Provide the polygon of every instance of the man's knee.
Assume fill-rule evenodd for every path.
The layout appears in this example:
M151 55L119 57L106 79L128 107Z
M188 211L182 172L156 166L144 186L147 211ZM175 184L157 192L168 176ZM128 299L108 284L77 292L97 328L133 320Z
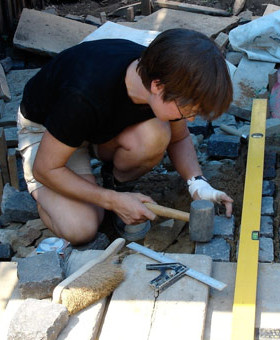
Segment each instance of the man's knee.
M81 224L79 228L80 229L73 229L73 231L69 234L64 236L68 237L66 239L73 245L78 245L90 242L91 241L94 239L97 233L98 227L93 225L92 223L91 225L85 224Z
M170 141L171 137L171 131L170 126L167 122L163 122L157 119L153 119L138 125L132 135L128 136L130 145L132 149L144 158L150 158L159 157L163 155Z

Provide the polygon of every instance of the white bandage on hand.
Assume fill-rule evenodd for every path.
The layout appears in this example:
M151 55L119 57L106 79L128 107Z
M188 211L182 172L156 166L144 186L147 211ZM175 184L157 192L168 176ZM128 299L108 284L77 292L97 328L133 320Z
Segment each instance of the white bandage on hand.
M222 197L225 193L221 191L215 189L206 181L202 179L196 179L192 178L192 179L188 181L188 189L192 199L194 194L196 191L200 199L207 200L218 203L221 203Z

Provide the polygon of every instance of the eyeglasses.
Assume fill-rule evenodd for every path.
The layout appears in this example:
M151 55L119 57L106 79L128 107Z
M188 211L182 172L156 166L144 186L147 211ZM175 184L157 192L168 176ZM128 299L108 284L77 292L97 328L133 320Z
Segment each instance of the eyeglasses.
M188 113L192 113L187 115L188 116L184 115L183 116L182 110L181 112L180 108L177 103L176 100L174 101L179 113L180 113L181 117L182 118L175 119L170 121L178 121L184 119L189 119L194 117L200 113L198 111L188 110Z

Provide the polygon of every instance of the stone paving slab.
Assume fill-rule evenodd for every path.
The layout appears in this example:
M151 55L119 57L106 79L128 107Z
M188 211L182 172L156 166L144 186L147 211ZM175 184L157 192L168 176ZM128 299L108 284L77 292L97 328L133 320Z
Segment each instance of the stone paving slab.
M108 309L99 340L106 340L110 339L121 340L141 340L192 339L190 340L202 339L208 296L208 286L186 276L161 293L155 301L153 289L149 285L149 281L155 278L159 273L158 271L146 270L145 265L156 262L142 255L137 254L128 256L124 261L123 265L126 271L126 279L115 291L113 295ZM211 273L211 259L206 256L179 254L168 254L168 256L208 275Z
M230 261L230 244L224 239L219 237L215 237L209 242L202 243L198 242L197 241L195 248L195 254L203 254L209 256L215 261L223 261L227 262Z
M236 25L239 20L239 18L235 16L227 17L216 17L208 15L202 14L193 13L163 8L142 19L136 23L120 23L134 28L150 30L162 31L173 28L185 28L195 30L205 34L209 37L213 37L217 36L220 32L231 28Z
M231 334L232 310L235 282L236 268L236 263L224 263L214 262L213 267L212 276L217 279L229 284L222 292L210 289L210 295L207 313L204 340L231 340ZM279 329L280 309L280 287L279 283L280 277L280 264L268 264L260 263L259 265L258 284L256 314L256 328L267 329Z
M245 55L241 60L234 74L233 79L233 90L234 88L233 104L239 107L251 110L253 98L259 98L259 95L265 92L268 84L268 74L274 71L275 63L256 61L249 60Z
M44 12L24 8L21 15L14 37L13 42L16 47L22 49L44 55L54 56L60 52L79 43L84 38L96 29L94 26L67 19Z
M0 319L2 315L11 296L15 286L16 285L18 280L17 277L17 263L13 262L1 262L0 265L0 288L1 286L0 293Z

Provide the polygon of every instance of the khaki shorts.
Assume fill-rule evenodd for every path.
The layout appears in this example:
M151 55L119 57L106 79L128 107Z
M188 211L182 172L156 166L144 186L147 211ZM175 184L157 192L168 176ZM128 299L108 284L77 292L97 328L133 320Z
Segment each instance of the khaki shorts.
M34 179L32 170L34 162L36 157L37 151L46 128L41 125L24 118L19 107L18 114L18 118L17 122L18 130L18 149L21 154L23 162L24 177L26 181L29 193L31 193L44 185ZM81 175L84 174L92 174L90 163L90 156L88 150L88 144L89 143L85 142L75 151L69 159L66 165L67 167L77 174ZM96 149L96 146L93 147Z

